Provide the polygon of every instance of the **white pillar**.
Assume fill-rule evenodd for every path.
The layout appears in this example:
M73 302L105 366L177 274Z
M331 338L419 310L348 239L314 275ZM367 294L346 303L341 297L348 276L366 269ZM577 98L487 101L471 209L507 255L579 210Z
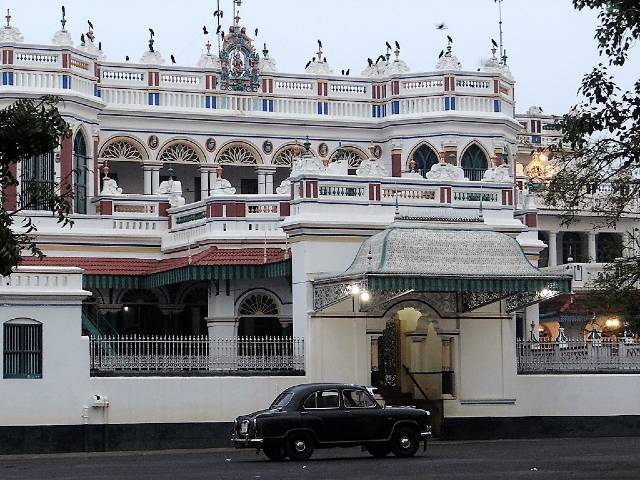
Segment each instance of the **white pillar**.
M273 182L273 177L276 171L276 167L272 165L262 165L255 167L258 175L258 194L266 194L270 195L274 193Z
M588 258L589 263L595 263L596 261L597 256L596 241L596 233L592 231L588 232L588 254L589 260Z
M271 196L274 192L274 182L273 184L274 177L274 173L272 170L271 172L267 172L265 175L265 193Z
M558 262L557 253L557 232L550 231L548 237L548 266L551 267L556 266Z
M143 193L146 195L150 195L152 192L152 170L143 165L144 184L144 188Z
M203 165L200 167L201 185L201 199L205 199L209 196L210 184L210 173L211 165Z
M265 173L260 170L259 169L257 174L258 178L258 194L264 194L266 193L265 182Z
M154 167L151 171L151 181L152 185L151 186L152 194L157 194L158 192L159 187L160 183L160 166L156 167Z
M531 340L531 333L533 330L533 335L536 340L539 338L539 304L535 304L528 306L525 310L525 340Z

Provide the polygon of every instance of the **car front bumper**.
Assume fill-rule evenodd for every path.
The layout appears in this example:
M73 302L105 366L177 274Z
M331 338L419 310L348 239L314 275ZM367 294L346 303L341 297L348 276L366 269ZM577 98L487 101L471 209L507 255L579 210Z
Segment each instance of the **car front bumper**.
M426 439L430 439L432 436L431 426L427 426L424 431L420 432L420 438L426 440Z
M262 438L251 438L231 436L231 441L235 448L259 448L263 445L264 441Z

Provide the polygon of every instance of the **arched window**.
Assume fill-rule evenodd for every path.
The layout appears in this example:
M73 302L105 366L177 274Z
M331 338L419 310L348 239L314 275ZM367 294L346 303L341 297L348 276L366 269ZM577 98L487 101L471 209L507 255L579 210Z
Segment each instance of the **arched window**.
M31 319L14 319L4 323L3 328L3 378L8 378L31 379L42 378L42 323Z
M163 150L159 156L159 161L167 163L187 163L200 162L200 157L197 151L190 145L186 143L174 143Z
M415 160L415 170L420 173L424 178L433 165L439 163L438 155L427 145L423 144L415 150L412 156L409 161L411 164L411 160Z
M466 149L463 155L461 163L466 178L475 181L480 181L488 168L488 163L486 155L478 145L474 143Z
M224 165L255 165L259 163L258 159L252 150L243 144L232 144L222 149L218 156L217 163Z
M131 142L124 139L119 139L108 144L102 151L100 156L102 160L131 161L143 161L144 158L143 154L138 147Z
M21 162L20 167L21 167L20 186L21 184L20 203L21 208L32 210L50 210L51 206L49 200L54 188L54 153L51 152L44 155L37 155Z
M291 167L294 161L299 158L304 151L304 147L300 145L289 145L280 149L274 156L272 162L273 165L278 166Z
M340 159L340 157L346 161L349 166L349 175L355 175L358 167L360 166L361 162L367 158L365 154L356 148L347 146L341 149L339 148L335 151L333 153L330 158L330 162L334 162Z
M73 187L74 193L74 212L82 214L87 213L87 177L88 166L87 145L83 134L80 130L75 137L73 151L73 165L75 182Z
M238 336L277 336L286 335L287 333L280 323L279 318L279 309L277 304L273 297L264 293L254 293L245 297L238 308L238 315L239 319L238 328Z

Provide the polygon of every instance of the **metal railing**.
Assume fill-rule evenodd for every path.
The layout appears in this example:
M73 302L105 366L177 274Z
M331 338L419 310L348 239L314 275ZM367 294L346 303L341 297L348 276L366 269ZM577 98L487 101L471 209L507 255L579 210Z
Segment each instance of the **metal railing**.
M605 338L581 339L574 339L560 338L553 341L526 341L520 340L516 341L517 357L517 368L519 374L553 374L608 373L640 373L640 344L638 340L626 337L613 340Z
M246 337L212 338L205 336L133 336L90 337L90 369L93 374L110 373L125 374L129 372L160 372L169 373L197 371L216 373L225 372L300 372L304 372L304 339L291 337Z

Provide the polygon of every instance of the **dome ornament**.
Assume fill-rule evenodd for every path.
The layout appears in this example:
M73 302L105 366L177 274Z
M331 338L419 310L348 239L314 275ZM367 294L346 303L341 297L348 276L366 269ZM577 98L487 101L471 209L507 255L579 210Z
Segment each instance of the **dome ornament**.
M445 51L440 51L439 59L436 65L436 70L454 70L458 71L462 69L462 66L458 59L452 52L452 48L453 40L451 36L447 35L448 44Z
M7 13L5 17L7 23L5 27L0 29L0 42L11 42L18 43L23 42L24 38L20 31L15 27L11 26L11 18L10 9L7 9Z
M152 27L148 29L150 36L148 43L148 50L144 52L140 60L140 64L157 65L163 65L165 62L160 52L156 51L154 46L155 40L154 41L155 33Z
M70 34L66 29L67 20L66 19L66 9L64 5L61 8L62 17L60 21L61 25L61 30L57 31L54 35L52 39L52 44L60 46L73 46L73 40Z
M318 39L318 51L316 52L316 56L312 58L312 61L307 63L304 70L308 73L318 75L333 75L333 70L329 67L326 56L324 56L322 40Z

